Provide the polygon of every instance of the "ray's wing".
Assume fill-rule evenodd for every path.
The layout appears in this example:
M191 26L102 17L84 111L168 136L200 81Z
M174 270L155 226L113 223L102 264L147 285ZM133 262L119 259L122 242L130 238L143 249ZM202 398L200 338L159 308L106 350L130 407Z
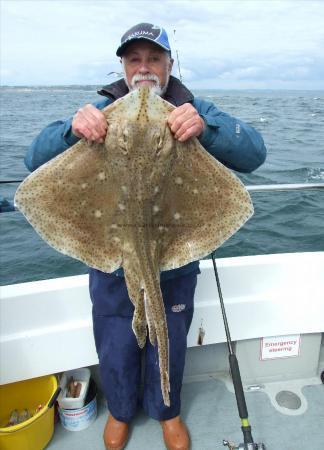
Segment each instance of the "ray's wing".
M122 180L116 181L111 161L106 156L106 149L104 145L88 145L83 139L66 151L41 167L27 177L17 190L15 197L15 204L43 239L56 249L61 252L82 261L88 265L106 272L115 271L121 264L121 237L116 229L115 223L121 223L118 207L120 192L117 188Z
M122 251L124 235L127 228L127 215L122 212L128 195L121 189L128 184L129 172L121 155L123 144L123 131L130 120L137 121L142 118L137 112L143 109L143 98L147 99L139 91L135 91L109 105L102 110L107 119L110 131L107 135L105 144L88 145L83 139L69 149L36 170L19 186L15 196L15 204L35 229L46 242L60 252L82 261L89 266L107 272L112 272L122 265ZM159 99L152 95L152 112L160 116L174 107Z
M200 144L196 138L183 144L177 143L177 157L175 161L167 190L164 197L162 221L160 215L160 270L167 270L179 267L193 261L207 256L238 230L253 214L253 206L249 194L237 176L210 155Z

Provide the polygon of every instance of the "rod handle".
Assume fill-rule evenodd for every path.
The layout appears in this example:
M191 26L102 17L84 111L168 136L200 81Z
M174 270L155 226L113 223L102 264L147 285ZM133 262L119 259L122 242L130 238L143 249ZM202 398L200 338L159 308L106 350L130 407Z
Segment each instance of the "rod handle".
M239 414L241 419L248 419L248 413L243 388L238 362L235 353L229 355L229 361L231 373L232 378L236 396L237 403Z

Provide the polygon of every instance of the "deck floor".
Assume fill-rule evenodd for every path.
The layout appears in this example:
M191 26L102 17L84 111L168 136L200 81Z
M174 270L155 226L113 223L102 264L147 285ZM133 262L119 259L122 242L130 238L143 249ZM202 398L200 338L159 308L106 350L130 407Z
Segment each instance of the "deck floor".
M307 401L307 408L304 413L297 415L292 415L288 409L286 415L278 411L272 404L268 395L264 391L246 392L246 399L253 435L255 442L263 442L268 450L322 450L324 439L324 386L320 384L303 386L302 392ZM242 442L242 436L236 404L235 396L221 379L213 377L203 381L196 381L184 384L182 392L182 416L190 431L192 450L214 450L226 448L222 445L223 438L238 444ZM51 450L103 450L102 432L107 418L107 411L104 401L100 400L98 404L98 416L95 422L85 430L77 432L71 432L64 429L60 423L56 425L54 435L47 448ZM160 424L156 421L147 417L140 411L131 426L130 437L125 450L161 450L165 449L163 442Z

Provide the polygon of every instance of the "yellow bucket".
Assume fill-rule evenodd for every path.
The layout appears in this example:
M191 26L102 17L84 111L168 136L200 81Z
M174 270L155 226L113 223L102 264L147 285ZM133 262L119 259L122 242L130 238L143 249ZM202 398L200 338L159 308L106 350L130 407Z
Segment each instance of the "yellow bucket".
M55 375L50 375L0 386L0 450L43 450L51 439L54 431L54 410L53 406L60 390ZM35 410L39 404L44 405L42 409L31 418L17 425L6 427L11 411L16 409L19 411L26 408L31 411Z

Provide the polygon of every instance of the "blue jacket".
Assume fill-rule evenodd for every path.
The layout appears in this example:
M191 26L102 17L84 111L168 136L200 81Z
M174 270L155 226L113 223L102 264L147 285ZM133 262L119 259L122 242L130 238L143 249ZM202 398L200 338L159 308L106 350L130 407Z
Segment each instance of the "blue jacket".
M208 152L230 169L241 172L251 172L258 168L264 161L266 156L266 149L261 135L253 128L241 121L221 111L211 102L196 97L177 79L171 76L169 81L168 88L163 98L176 106L189 102L194 106L205 122L205 129L199 138L200 142ZM27 168L32 171L72 146L80 139L72 133L72 118L56 121L47 126L34 140L29 148L25 157L25 163ZM102 109L117 99L127 94L128 89L123 79L104 87L98 93L104 96L103 100L93 103L98 109ZM193 271L199 272L199 262L196 261L178 269L168 271L161 273L161 279L166 279L189 273ZM123 276L123 270L119 269L114 274Z

